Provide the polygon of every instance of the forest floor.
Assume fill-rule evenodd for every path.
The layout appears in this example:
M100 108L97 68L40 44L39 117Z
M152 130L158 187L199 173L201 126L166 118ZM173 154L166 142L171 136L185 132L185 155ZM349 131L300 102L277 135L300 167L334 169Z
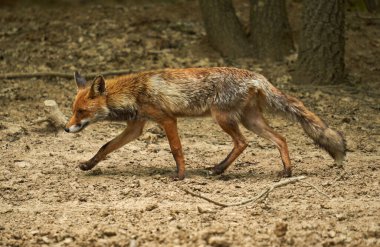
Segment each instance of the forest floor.
M43 100L54 99L68 117L76 88L73 80L55 78L0 80L0 246L344 246L380 246L380 155L379 151L380 101L380 31L378 23L348 15L347 26L346 63L349 76L344 86L316 86L296 85L290 84L291 61L280 63L264 63L250 59L224 60L208 46L196 1L168 1L162 5L145 2L138 4L101 6L91 5L8 7L0 8L0 73L49 71L72 72L79 69L83 74L118 69L136 71L167 67L232 66L253 70L264 74L280 89L303 100L306 106L319 115L335 129L345 133L348 146L347 162L339 168L326 153L317 147L305 135L298 124L268 114L271 125L287 138L294 169L294 176L307 176L305 180L329 196L324 196L309 185L301 182L274 189L265 200L240 206L224 208L185 193L181 188L186 188L217 201L228 203L239 202L255 196L266 188L279 180L277 173L282 167L277 149L270 143L245 130L250 145L223 176L208 176L205 168L222 160L232 148L231 139L209 118L179 119L179 128L186 159L187 177L183 182L173 182L169 177L176 168L165 136L151 122L142 137L112 154L91 171L85 172L78 169L79 162L91 158L102 145L122 131L126 125L105 122L92 125L82 132L73 134L57 131L47 124L33 124L34 120L44 115ZM247 5L242 4L239 9L247 9Z

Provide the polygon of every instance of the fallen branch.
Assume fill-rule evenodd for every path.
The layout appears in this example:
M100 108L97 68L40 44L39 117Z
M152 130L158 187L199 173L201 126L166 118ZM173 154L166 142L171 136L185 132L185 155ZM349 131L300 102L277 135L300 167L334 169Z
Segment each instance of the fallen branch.
M61 78L72 79L74 74L74 73L51 72L35 72L33 73L10 73L0 74L0 79L22 79L33 78L54 77L59 77ZM100 73L99 72L95 73L89 73L85 76L90 78L98 76L100 74L104 76L121 75L131 73L131 70L115 70L113 71L107 71Z
M53 100L45 100L44 103L44 107L45 117L36 119L31 123L35 124L43 122L48 122L52 124L56 129L60 129L64 127L67 121L67 120L66 116L62 113L58 107L57 103Z
M306 181L301 181L301 182L306 184L314 188L316 191L329 199L331 199L330 196L325 193L317 188L316 186Z
M282 180L269 186L264 190L257 196L255 197L241 202L228 204L216 201L202 195L193 192L185 188L181 187L179 188L188 194L205 200L209 202L222 207L226 207L239 206L247 204L253 202L258 202L263 200L268 196L270 192L279 187L280 187L300 181L306 178L305 176L301 176L297 177L294 177ZM327 195L323 193L314 186L311 186L314 188L319 192L327 196ZM307 184L311 185L310 183Z

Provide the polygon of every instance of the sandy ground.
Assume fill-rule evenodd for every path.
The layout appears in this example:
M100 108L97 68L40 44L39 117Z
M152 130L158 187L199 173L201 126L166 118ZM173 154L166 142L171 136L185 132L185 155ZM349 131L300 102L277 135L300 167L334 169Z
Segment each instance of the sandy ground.
M166 138L154 123L150 123L142 137L112 154L91 171L85 172L78 169L79 162L91 158L100 147L124 129L124 123L98 123L77 134L69 134L55 130L47 124L32 124L33 120L43 116L43 100L54 99L66 115L70 116L70 108L75 91L74 80L56 79L0 80L0 246L380 246L380 207L379 68L378 57L380 44L378 26L363 21L348 23L347 66L350 76L346 86L330 87L314 87L296 86L287 82L288 64L268 65L249 60L225 61L212 52L205 42L204 33L196 5L181 1L179 5L170 3L159 6L149 4L105 7L98 5L41 8L43 7L0 8L0 72L71 71L78 69L83 72L128 68L134 71L152 68L229 65L261 71L284 91L303 100L308 107L326 120L332 127L345 133L348 145L347 161L343 168L336 166L331 158L308 139L298 124L268 115L272 126L287 138L294 167L294 176L307 176L305 180L330 197L328 198L309 185L301 182L274 189L265 200L240 206L224 208L185 193L179 188L186 188L214 200L226 203L239 202L256 196L268 186L279 181L277 174L282 168L278 151L272 144L243 129L250 145L225 175L209 177L205 168L218 163L226 156L232 147L231 139L209 118L179 119L179 127L187 165L187 179L175 183L169 178L176 168ZM158 8L167 15L155 15ZM183 13L192 9L193 15ZM368 50L356 48L366 45Z

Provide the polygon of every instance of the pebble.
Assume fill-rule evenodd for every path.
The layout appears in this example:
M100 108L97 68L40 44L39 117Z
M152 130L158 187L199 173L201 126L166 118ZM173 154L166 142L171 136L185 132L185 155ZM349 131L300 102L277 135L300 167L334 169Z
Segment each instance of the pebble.
M107 229L103 231L103 235L108 237L112 237L117 235L116 231L115 231L111 229Z
M212 246L221 247L229 247L230 245L230 243L224 238L226 237L220 236L211 236L208 240L208 244Z
M210 209L206 209L199 206L197 206L197 209L200 214L209 213L214 213L216 212Z
M152 205L148 205L145 209L147 211L151 211L157 208L158 208L158 204L150 204Z
M333 184L331 182L325 181L327 182L323 182L322 185L323 187L330 186Z
M336 232L332 230L331 229L328 233L328 235L330 238L334 238L336 236Z
M73 242L74 241L73 238L69 237L66 237L62 242L65 244L69 244Z
M16 164L14 165L20 168L27 168L31 167L31 163L24 161L17 161L13 164Z
M51 242L49 238L46 236L44 236L41 238L44 243L49 244Z
M274 234L278 237L282 237L286 235L288 228L288 224L284 222L279 222L275 224Z
M348 218L343 214L336 214L336 218L340 221L342 221Z
M131 239L129 245L129 247L137 247L137 241L135 239Z

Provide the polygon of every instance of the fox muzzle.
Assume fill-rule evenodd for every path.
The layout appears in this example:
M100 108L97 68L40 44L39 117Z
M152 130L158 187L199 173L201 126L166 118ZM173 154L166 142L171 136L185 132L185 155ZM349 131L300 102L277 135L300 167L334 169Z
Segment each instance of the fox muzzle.
M90 122L87 120L80 120L82 121L78 124L72 125L69 127L65 127L64 130L69 133L75 133L80 131L84 129Z

